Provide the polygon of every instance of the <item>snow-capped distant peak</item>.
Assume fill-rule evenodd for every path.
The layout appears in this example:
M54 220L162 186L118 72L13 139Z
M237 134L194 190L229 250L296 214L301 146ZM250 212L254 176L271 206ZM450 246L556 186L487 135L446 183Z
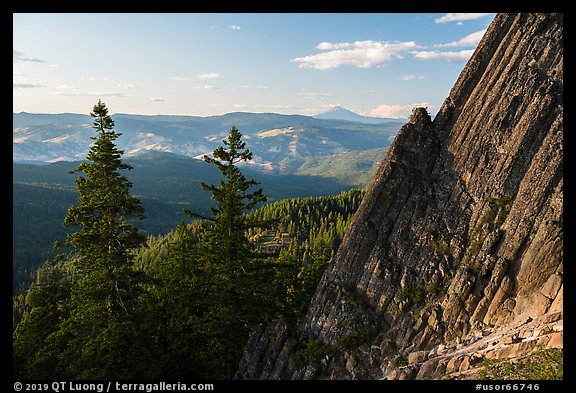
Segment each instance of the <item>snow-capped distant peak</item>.
M327 111L314 116L315 118L329 120L341 120L357 122L372 124L376 124L388 122L393 121L397 121L400 119L394 119L375 117L362 116L350 110L340 106L335 106Z

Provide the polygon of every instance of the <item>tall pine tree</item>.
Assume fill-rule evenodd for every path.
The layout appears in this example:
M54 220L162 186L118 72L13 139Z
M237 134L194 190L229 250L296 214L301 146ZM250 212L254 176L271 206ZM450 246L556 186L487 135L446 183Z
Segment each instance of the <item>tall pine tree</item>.
M114 123L105 104L100 101L93 107L94 127L97 132L85 161L70 173L84 172L75 181L78 192L78 204L69 208L64 220L64 226L77 226L79 230L67 236L66 245L71 247L69 254L61 254L40 272L36 285L32 287L28 296L31 311L19 324L14 335L14 347L15 375L30 378L53 379L118 379L144 376L145 370L151 370L153 341L149 339L153 330L144 317L142 309L144 274L133 267L134 252L146 240L128 220L143 217L144 211L138 199L130 194L132 184L122 172L132 168L122 161L123 152L116 147L115 141L121 135L113 130Z
M206 349L197 355L211 375L218 378L229 378L233 376L249 331L257 324L269 317L272 310L271 299L272 293L273 267L269 262L257 257L247 236L248 229L268 225L266 221L251 219L245 214L258 204L267 200L261 188L251 191L251 187L257 185L256 181L246 179L237 165L252 160L252 154L245 146L240 132L236 127L232 127L227 138L220 147L214 150L213 155L204 157L205 162L217 166L223 177L219 185L211 185L201 182L202 189L210 192L212 197L217 203L212 209L213 216L206 217L186 209L185 212L192 217L205 219L205 225L195 249L195 254L190 261L196 268L195 276L203 278L192 287L203 300L203 310L196 315L203 321L201 337L196 338L200 348Z
M135 226L126 221L130 218L144 218L144 212L139 200L130 194L131 183L121 171L133 169L122 160L123 151L117 148L115 141L121 134L113 130L114 122L108 114L108 108L99 100L90 115L94 118L93 126L97 134L87 156L87 162L83 162L71 173L84 172L85 176L80 176L74 181L79 192L78 205L70 207L64 220L64 226L78 225L80 230L68 235L66 243L74 248L75 262L84 296L104 307L109 315L127 310L129 299L134 297L135 282L131 251L143 244L145 237L140 234Z
M217 202L217 206L211 208L213 216L209 218L185 209L185 212L192 217L202 218L212 222L205 235L209 241L205 242L211 247L207 251L217 256L221 263L230 268L240 265L249 258L251 245L246 236L247 229L264 225L264 222L248 222L245 213L258 204L267 200L261 188L254 191L248 192L251 187L257 185L256 180L247 180L240 170L238 164L252 160L252 153L246 148L239 130L233 126L229 133L228 138L222 142L227 147L221 146L214 150L213 157L206 155L204 157L205 162L217 166L224 178L218 186L201 183L202 189L211 192L211 197Z

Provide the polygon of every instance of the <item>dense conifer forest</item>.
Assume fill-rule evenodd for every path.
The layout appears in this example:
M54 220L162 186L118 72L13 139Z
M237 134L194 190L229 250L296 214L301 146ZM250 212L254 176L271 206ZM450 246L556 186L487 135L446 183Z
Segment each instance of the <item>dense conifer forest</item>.
M15 377L30 379L96 379L179 378L230 379L234 374L249 332L260 324L285 315L293 326L303 314L322 274L333 258L349 223L363 196L362 190L352 190L333 196L284 199L266 205L266 193L254 180L245 178L238 164L252 159L238 129L233 126L227 139L204 161L215 166L223 176L219 184L200 183L215 202L209 213L184 210L189 217L166 235L143 235L133 223L146 215L139 199L131 194L130 171L114 141L122 135L114 130L114 123L105 104L98 101L92 112L96 134L86 160L71 172L76 174L77 201L70 200L71 190L56 190L70 206L62 223L71 229L64 242L55 245L55 253L35 273L35 279L29 289L13 298L13 373Z

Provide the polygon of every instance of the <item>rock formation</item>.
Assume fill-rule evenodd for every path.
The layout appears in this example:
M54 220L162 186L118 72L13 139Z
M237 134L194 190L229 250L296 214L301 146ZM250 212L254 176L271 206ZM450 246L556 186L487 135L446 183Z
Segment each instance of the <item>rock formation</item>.
M320 281L308 311L296 328L290 328L283 319L252 333L236 377L246 379L402 379L438 378L471 370L482 358L505 359L526 355L540 346L563 347L563 19L562 14L497 14L433 121L424 108L415 108L408 123L403 126L383 160L362 202L332 263ZM296 357L306 351L309 355L305 364Z

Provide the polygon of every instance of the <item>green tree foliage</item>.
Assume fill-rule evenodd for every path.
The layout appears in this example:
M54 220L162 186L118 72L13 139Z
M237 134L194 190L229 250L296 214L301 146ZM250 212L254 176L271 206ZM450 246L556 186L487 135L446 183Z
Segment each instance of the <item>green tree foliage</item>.
M128 217L143 218L144 212L139 200L130 194L131 183L121 171L133 168L121 160L123 152L116 147L115 140L121 135L113 130L114 123L105 104L100 101L95 105L91 115L95 118L94 125L98 135L92 138L94 142L87 156L87 162L83 162L71 173L82 172L87 176L79 176L75 182L78 192L78 205L70 207L64 221L64 226L79 226L80 230L68 235L66 243L74 249L75 265L79 275L79 283L83 290L81 295L99 305L104 307L108 315L127 310L127 303L133 295L135 282L130 252L144 243L144 237L140 234L135 226L127 222Z
M229 379L235 372L249 333L256 325L281 315L288 316L293 324L305 312L320 278L334 256L349 223L363 196L361 190L352 190L335 196L284 200L258 207L266 198L261 189L251 191L257 182L245 178L238 165L252 158L235 126L223 144L204 160L218 168L222 175L219 185L201 184L215 202L210 218L188 211L189 216L201 219L183 223L165 236L143 238L128 220L142 217L143 211L138 200L129 194L131 184L121 171L128 169L114 143L119 134L115 133L105 105L99 102L94 108L95 126L98 134L87 158L76 170L86 174L76 180L79 204L68 209L64 224L80 229L69 234L66 243L72 251L57 256L39 270L26 298L16 297L13 302L14 338L14 373L18 378L56 379L87 379L176 378ZM271 233L284 240L281 247L272 252L263 239Z
M212 224L207 226L203 237L207 240L202 243L206 247L205 252L216 258L228 269L241 268L243 262L251 256L251 246L245 234L247 229L264 225L264 222L248 222L244 212L250 210L259 203L267 201L261 188L254 191L248 192L251 187L257 184L255 180L247 180L239 169L238 164L252 160L252 153L245 146L240 131L232 126L228 138L222 142L227 147L219 146L213 153L213 158L207 155L203 157L207 163L214 164L220 171L225 179L220 180L220 185L209 185L204 182L200 183L203 189L210 192L212 199L217 202L217 206L211 208L213 216L209 218L186 209L186 213L193 218L200 218L208 220Z
M273 266L265 260L256 256L246 234L249 228L265 225L263 221L249 220L245 213L266 199L261 189L250 191L256 182L245 178L238 166L242 162L251 160L252 155L241 140L242 134L233 126L228 137L213 153L213 157L205 156L205 161L216 166L223 175L219 185L201 184L203 189L210 192L216 206L212 208L212 216L208 217L186 210L191 217L204 219L201 229L180 225L177 229L173 241L168 247L168 256L160 265L158 276L161 283L156 289L163 329L163 338L165 374L176 377L194 369L194 376L209 378L232 378L249 331L257 324L267 319L273 311L270 289L274 275Z
M68 318L70 311L69 307L71 282L71 277L66 267L53 260L44 264L37 272L35 281L31 286L25 300L28 312L24 313L23 319L16 326L13 337L13 364L15 376L36 379L48 378L56 374L57 358L56 344L53 338L59 328L60 322Z
M360 205L364 194L363 190L353 189L334 196L324 197L314 197L285 199L262 207L250 213L253 220L276 221L276 232L287 232L293 240L289 247L281 249L275 260L276 273L275 286L279 299L277 300L282 314L294 322L306 312L309 302L324 271L332 260L343 238L351 218ZM256 228L249 231L249 236L253 238L261 234L261 229Z
M64 226L78 226L79 231L68 234L65 245L71 247L69 253L59 255L39 273L36 283L29 292L27 302L31 309L14 331L14 371L16 376L27 378L83 378L88 379L137 377L141 370L148 368L149 354L153 344L145 344L149 326L142 318L143 274L134 269L134 250L142 245L144 238L135 227L126 221L130 218L143 218L143 211L138 199L130 195L131 182L120 172L131 168L122 161L122 151L116 148L115 141L120 135L113 130L114 124L104 103L98 101L91 114L95 119L94 124L97 134L87 156L87 161L80 164L74 172L85 172L75 181L78 191L78 205L70 207L64 221Z
M546 349L540 346L535 352L517 361L505 361L485 360L480 371L477 376L477 379L486 380L563 380L563 350L555 348Z

